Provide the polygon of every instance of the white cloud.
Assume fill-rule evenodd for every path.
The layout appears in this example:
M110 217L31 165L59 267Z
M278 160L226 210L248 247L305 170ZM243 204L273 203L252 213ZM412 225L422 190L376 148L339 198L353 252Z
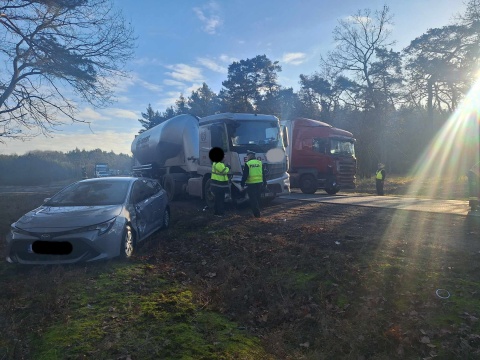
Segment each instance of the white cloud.
M150 91L157 92L162 90L162 87L159 85L151 83L141 79L138 79L138 83L143 87Z
M78 112L77 118L82 120L83 121L92 122L90 121L99 120L107 120L109 119L100 113L89 107L87 107L82 110Z
M218 58L223 62L226 63L229 65L234 62L238 62L239 60L237 58L233 57L223 54Z
M186 85L182 82L170 79L165 79L163 82L165 85L179 87L183 87Z
M227 68L216 63L214 60L206 58L197 58L198 62L205 67L215 72L223 74L227 74L228 73L228 69Z
M164 64L158 59L156 58L145 57L141 58L138 58L132 61L136 65L144 66L146 65L150 66L152 65L156 66L160 66Z
M203 24L202 30L209 34L215 34L217 29L223 22L219 15L217 14L218 10L218 4L212 1L205 5L201 8L197 7L193 8L193 10L198 18Z
M129 88L139 85L144 88L151 91L157 92L162 90L162 87L156 84L143 80L138 73L132 73L127 77L123 77L115 79L115 89L117 93L127 93L129 90Z
M183 93L185 97L185 91L171 91L164 93L164 96L155 103L155 106L151 105L154 109L158 108L159 109L166 109L167 107L174 106L176 101L177 101L182 93Z
M203 84L200 84L196 83L198 84L193 84L189 87L185 89L185 94L189 96L193 92L191 91L196 91L203 86L201 85Z
M303 63L306 59L306 54L304 53L299 52L295 53L287 53L283 55L282 60L284 62L288 64L297 65L299 65Z
M173 71L165 73L173 78L173 79L181 81L187 81L191 82L198 81L203 81L203 77L201 73L201 68L194 67L184 64L177 64L173 65L170 65L166 67Z
M137 120L140 116L138 115L134 112L130 110L118 108L108 108L110 109L106 109L102 110L102 113L104 113L111 118L114 117L114 118L129 119Z

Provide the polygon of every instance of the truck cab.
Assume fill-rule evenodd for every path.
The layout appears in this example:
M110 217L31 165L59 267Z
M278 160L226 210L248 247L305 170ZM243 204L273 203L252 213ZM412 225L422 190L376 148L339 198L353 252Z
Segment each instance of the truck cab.
M211 169L211 162L208 155L211 148L216 147L222 148L225 153L225 163L231 164L231 190L229 195L232 201L239 203L246 200L246 193L241 190L240 183L248 151L254 151L258 159L262 161L267 181L267 189L261 196L269 201L278 195L291 193L284 146L278 118L270 115L235 113L225 113L208 116L201 119L199 123L200 145L200 154L198 172L206 177L204 194L207 198L209 194L209 181ZM278 158L269 155L281 152L282 156Z
M290 183L292 188L300 188L303 193L314 194L319 188L324 190L332 196L342 189L355 189L356 164L355 149L355 140L352 133L332 126L321 121L303 118L281 121L283 130L288 136L287 156L289 165Z

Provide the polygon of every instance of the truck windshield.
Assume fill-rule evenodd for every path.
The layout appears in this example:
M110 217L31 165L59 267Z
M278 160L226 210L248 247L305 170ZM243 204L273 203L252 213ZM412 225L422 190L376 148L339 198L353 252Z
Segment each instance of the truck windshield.
M349 140L334 139L330 139L330 153L333 155L348 155L355 156L354 144L353 141Z
M235 123L228 126L228 134L233 151L239 152L245 152L249 150L257 152L265 152L271 149L279 147L282 143L280 140L280 131L278 122L268 121L236 121Z

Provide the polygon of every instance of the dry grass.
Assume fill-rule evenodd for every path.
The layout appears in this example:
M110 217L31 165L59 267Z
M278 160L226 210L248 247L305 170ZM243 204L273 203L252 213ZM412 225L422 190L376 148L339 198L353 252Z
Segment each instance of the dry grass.
M159 233L140 248L134 261L126 263L113 262L65 267L22 267L0 264L0 328L6 329L0 341L0 359L72 359L85 358L112 359L325 359L434 359L478 358L480 345L480 298L479 225L457 216L299 202L275 203L264 209L261 220L252 219L248 208L230 209L228 218L218 220L202 210L202 203L182 201L172 204L174 222L170 230ZM45 195L17 195L1 198L0 230L2 235L8 230L9 218L15 218L41 201ZM440 299L435 293L440 286L451 293L450 299Z

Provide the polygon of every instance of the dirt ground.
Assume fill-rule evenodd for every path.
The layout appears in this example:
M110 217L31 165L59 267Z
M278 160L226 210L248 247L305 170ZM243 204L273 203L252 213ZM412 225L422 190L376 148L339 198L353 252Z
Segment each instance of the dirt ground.
M202 203L177 202L175 208L176 228L183 228L181 246L173 238L163 244L161 253L155 252L154 262L174 262L187 279L201 279L201 296L208 305L250 328L262 338L267 349L276 358L350 358L354 359L399 358L480 358L480 329L478 321L480 314L480 234L478 220L461 216L290 201L277 201L263 209L261 219L253 218L248 207L230 209L228 218L218 220L202 210Z
M138 249L136 260L159 269L160 275L192 288L196 303L237 323L238 327L260 339L262 347L271 359L438 359L480 358L480 220L457 215L278 200L262 208L262 218L255 219L247 205L237 208L227 207L227 217L216 219L208 209L204 211L202 201L184 200L172 203L172 227L166 232L160 232ZM20 205L11 209L10 216L14 218L23 210ZM8 229L6 221L1 221L2 238ZM16 278L8 278L2 285L9 286ZM16 292L17 297L26 295Z

